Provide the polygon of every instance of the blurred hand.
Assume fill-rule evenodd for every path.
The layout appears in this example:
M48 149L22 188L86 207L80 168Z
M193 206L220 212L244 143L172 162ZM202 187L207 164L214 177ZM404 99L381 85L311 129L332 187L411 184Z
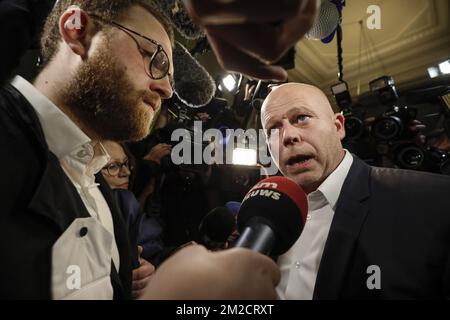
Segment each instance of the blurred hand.
M241 300L254 299L276 299L275 287L280 279L280 272L276 264L269 258L260 254L247 249L235 248L218 252L209 252L202 246L196 245L184 248L164 262L152 277L150 282L141 298L146 299L157 299L193 300L204 299L212 300L229 299Z
M283 81L287 79L287 72L282 67L273 65L277 61L302 38L311 27L318 12L317 4L321 1L311 0L283 0L275 1L247 0L243 1L237 0L184 0L185 6L193 21L204 29L219 62L224 69L244 74L251 77L264 80L278 80Z
M255 90L257 86L257 84L253 84L247 83L245 86L245 90L244 101L251 101L253 97Z
M149 283L152 275L155 271L155 267L149 262L141 257L143 249L141 246L138 246L138 250L139 260L140 265L138 268L133 270L132 281L132 297L136 299L140 298L144 292L144 290Z
M162 158L170 154L172 149L172 146L168 144L161 143L153 147L147 155L143 158L144 160L153 161L159 164L160 164Z
M414 141L415 143L420 145L424 145L426 141L426 139L425 135L422 134L422 129L423 131L426 127L421 121L417 120L412 120L410 124L409 125L409 130L415 135L414 137Z

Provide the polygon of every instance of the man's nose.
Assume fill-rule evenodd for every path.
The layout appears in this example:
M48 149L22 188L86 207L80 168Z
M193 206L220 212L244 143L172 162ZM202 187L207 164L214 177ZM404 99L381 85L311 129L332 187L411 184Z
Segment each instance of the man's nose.
M154 92L155 92L160 96L161 100L165 100L171 98L173 94L173 90L172 83L170 79L170 75L166 75L164 78L156 80L154 79L151 80L149 88Z
M290 145L295 143L299 143L302 139L300 129L295 127L286 119L284 119L283 122L283 127L282 138L283 143L285 146Z

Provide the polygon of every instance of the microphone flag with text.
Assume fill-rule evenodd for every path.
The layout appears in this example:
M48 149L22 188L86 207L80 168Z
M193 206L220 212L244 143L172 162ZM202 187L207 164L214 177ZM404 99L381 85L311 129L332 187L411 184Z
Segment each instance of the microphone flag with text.
M283 254L292 247L299 237L303 229L308 211L307 197L304 191L291 179L284 177L277 176L263 180L258 183L248 192L243 201L237 219L238 228L241 235L237 241L235 247L240 247L247 248L268 255L277 256Z

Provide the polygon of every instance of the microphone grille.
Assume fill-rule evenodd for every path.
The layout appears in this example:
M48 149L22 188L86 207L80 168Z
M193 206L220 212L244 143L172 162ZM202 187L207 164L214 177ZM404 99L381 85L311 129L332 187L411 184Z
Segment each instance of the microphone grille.
M307 39L314 39L318 40L323 39L327 37L333 33L338 25L339 21L339 12L335 4L334 4L328 0L322 0L319 13L313 25L310 30L306 34Z

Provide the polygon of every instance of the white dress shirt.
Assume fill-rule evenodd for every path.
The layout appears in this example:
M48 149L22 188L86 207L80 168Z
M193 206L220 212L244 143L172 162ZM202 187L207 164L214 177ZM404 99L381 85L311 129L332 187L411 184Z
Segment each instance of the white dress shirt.
M116 244L114 232L114 226L111 212L107 203L95 182L95 175L106 165L110 158L106 151L100 143L94 144L88 136L65 114L52 102L31 84L17 75L11 83L28 101L32 105L36 112L43 130L46 141L51 152L53 152L59 160L62 168L78 192L86 208L90 215L98 220L101 224L111 235L112 243L105 246L112 249L107 253L110 262L112 260L117 270L120 268L120 263L119 252Z
M277 292L279 299L305 300L312 299L318 271L327 238L334 215L338 198L353 161L352 155L346 149L344 158L339 165L316 190L308 195L308 212L307 219L302 234L290 250L283 255L279 257L278 262L281 272L281 280L277 288Z

